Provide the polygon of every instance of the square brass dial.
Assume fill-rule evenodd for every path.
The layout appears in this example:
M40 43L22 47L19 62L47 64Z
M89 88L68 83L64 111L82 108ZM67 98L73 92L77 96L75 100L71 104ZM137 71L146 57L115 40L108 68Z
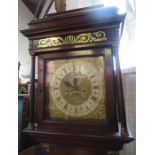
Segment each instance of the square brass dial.
M90 57L72 58L61 60L48 61L46 65L47 71L47 76L46 82L48 93L48 102L47 106L46 111L48 111L48 117L52 119L71 120L97 120L105 119L105 100L104 77L104 56L98 56L96 57Z

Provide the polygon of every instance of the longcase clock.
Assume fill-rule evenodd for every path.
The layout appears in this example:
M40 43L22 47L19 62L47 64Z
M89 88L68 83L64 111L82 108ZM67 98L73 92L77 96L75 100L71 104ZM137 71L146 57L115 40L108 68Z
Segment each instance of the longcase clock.
M125 17L125 14L118 14L118 9L114 7L106 8L102 6L98 6L94 7L91 7L69 11L52 15L48 15L43 19L34 20L29 23L30 29L20 31L28 38L30 43L29 52L32 58L31 85L31 99L29 121L29 125L24 131L42 144L46 144L50 155L106 155L117 154L119 150L121 150L124 144L133 141L133 139L128 133L126 122L123 94L121 74L120 70L118 53L120 36L123 30L123 25ZM35 65L38 65L38 81L37 88L35 88ZM38 56L38 62L34 61Z

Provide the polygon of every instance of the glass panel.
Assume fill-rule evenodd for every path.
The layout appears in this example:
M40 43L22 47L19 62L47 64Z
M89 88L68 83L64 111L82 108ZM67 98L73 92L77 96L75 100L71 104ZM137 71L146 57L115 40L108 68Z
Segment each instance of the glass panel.
M46 64L46 99L47 97L45 111L46 115L46 119L55 119L68 120L72 119L77 120L81 120L83 119L88 120L105 119L105 101L104 78L104 59L102 55L97 57L87 57L70 59L60 60L48 61Z

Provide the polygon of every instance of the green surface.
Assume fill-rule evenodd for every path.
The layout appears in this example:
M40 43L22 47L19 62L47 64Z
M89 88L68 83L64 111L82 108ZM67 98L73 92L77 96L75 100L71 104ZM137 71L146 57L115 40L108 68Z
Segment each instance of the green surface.
M23 97L19 96L18 97L18 150L20 150L21 138L21 133L22 125L22 121L23 107Z

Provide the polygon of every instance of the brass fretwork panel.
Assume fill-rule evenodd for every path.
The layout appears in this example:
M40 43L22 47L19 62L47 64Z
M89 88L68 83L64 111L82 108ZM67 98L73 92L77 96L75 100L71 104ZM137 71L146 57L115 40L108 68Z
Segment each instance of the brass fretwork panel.
M71 45L75 44L79 44L86 43L102 41L107 40L106 35L104 31L100 31L96 32L90 32L78 34L74 34L63 36L54 37L46 38L38 40L37 47L38 48L52 47L57 46L67 45L71 44Z

